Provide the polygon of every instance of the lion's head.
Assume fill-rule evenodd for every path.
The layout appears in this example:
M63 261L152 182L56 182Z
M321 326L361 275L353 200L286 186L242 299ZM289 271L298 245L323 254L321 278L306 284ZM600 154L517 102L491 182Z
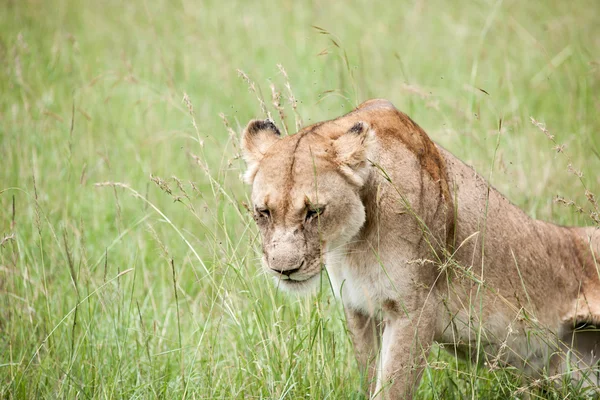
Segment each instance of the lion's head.
M276 278L280 286L292 290L297 290L311 287L318 283L325 251L334 247L342 246L356 236L365 222L365 210L359 193L369 175L369 154L374 144L373 134L368 124L361 121L341 124L317 125L306 128L294 135L283 137L271 120L252 120L243 132L242 144L243 155L248 167L245 178L252 187L252 204L255 220L262 236L263 262L268 272Z

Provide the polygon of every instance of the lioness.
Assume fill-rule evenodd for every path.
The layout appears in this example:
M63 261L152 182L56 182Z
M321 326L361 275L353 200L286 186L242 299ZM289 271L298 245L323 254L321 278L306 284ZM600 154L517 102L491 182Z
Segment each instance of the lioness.
M284 138L271 120L252 120L243 132L242 149L248 167L245 178L252 186L253 213L261 234L265 266L283 289L302 291L317 285L324 265L335 295L342 299L358 362L366 370L371 381L370 394L387 398L412 398L433 340L443 344L450 352L494 365L511 364L531 375L547 374L585 380L589 385L599 383L585 369L596 364L600 350L600 333L580 328L600 323L600 233L592 228L563 227L532 219L505 198L471 168L434 143L418 125L386 100L369 100L343 117L306 127L295 134Z

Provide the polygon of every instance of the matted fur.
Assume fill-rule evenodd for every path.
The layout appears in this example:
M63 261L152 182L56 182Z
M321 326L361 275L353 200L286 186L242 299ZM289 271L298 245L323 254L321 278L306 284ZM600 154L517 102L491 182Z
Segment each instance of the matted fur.
M573 379L586 379L587 384L598 384L585 376L585 369L597 363L600 349L600 333L578 331L583 324L600 324L600 284L597 263L600 259L600 232L593 229L563 227L532 219L507 200L473 170L444 149L434 144L420 127L386 100L369 100L344 117L306 127L293 136L281 137L271 122L252 121L242 138L256 220L261 231L265 266L285 289L300 290L315 286L324 264L336 295L342 299L359 362L372 380L371 395L389 398L412 398L432 342L437 341L456 355L487 361L490 365L511 364L533 376L565 374L570 367Z

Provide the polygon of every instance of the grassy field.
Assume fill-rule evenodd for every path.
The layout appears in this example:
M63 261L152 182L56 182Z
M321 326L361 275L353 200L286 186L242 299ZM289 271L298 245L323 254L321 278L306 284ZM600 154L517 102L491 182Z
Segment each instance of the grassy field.
M248 119L265 116L257 97L262 98L279 125L284 126L272 104L271 84L281 97L290 134L298 123L309 123L338 116L370 97L388 98L417 121L437 141L490 178L493 184L532 216L563 224L592 225L586 188L600 196L600 4L595 0L566 2L472 1L361 2L241 1L134 1L6 0L0 8L0 398L365 398L340 306L326 290L308 299L284 295L261 273L256 230L246 207L248 189L238 179L244 167L238 155L237 138ZM428 399L497 398L580 398L583 394L577 387L548 388L543 381L525 381L513 370L494 370L467 365L435 350L418 393ZM564 153L530 122L530 117L545 123ZM554 200L558 196L574 201L584 212ZM298 101L295 113L289 97Z

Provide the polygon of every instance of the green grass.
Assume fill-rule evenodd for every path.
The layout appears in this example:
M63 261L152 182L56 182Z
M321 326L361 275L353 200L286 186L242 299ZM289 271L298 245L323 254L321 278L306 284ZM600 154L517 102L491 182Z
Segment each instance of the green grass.
M110 1L96 2L7 0L0 7L0 241L5 238L0 248L0 398L362 398L361 381L340 307L327 291L307 299L283 295L261 273L256 230L245 207L248 189L239 182L243 169L235 138L249 119L263 116L256 97L235 71L240 68L253 80L271 107L270 83L283 95L289 129L293 131L294 115L287 101L286 79L276 65L284 65L304 124L338 116L370 97L388 98L417 121L438 142L487 176L499 141L492 183L532 216L564 224L591 225L590 217L552 201L557 194L589 209L581 183L567 167L570 161L590 190L600 195L600 31L598 2L442 2L274 2ZM540 389L543 383L522 381L513 370L487 372L435 350L418 393L424 398L506 398L530 391L533 397L578 398L578 388ZM552 149L553 145L528 118L544 121L558 142L566 144L571 161ZM191 114L183 95L194 105ZM223 112L232 132L222 123Z

